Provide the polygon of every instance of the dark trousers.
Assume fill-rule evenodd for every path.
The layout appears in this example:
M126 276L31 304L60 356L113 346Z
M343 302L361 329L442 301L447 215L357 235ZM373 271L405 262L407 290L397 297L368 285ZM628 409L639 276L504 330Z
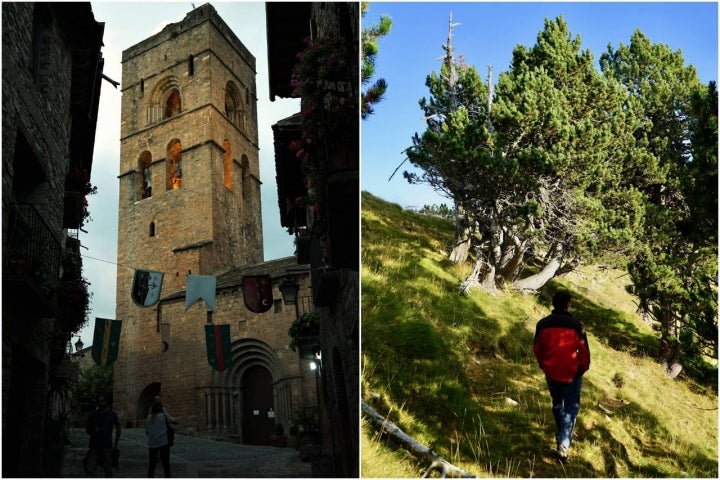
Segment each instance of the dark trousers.
M148 474L148 478L153 478L157 461L159 456L163 467L164 473L167 478L171 477L170 465L169 458L170 452L170 448L167 444L163 446L158 448L149 448L149 457Z
M87 476L94 476L98 465L103 468L106 478L113 477L112 464L112 448L103 448L91 447L83 460L83 462Z
M569 448L577 415L580 407L580 397L582 386L582 377L578 376L571 383L562 383L546 378L552 400L552 412L555 420L557 431L556 440L557 444Z

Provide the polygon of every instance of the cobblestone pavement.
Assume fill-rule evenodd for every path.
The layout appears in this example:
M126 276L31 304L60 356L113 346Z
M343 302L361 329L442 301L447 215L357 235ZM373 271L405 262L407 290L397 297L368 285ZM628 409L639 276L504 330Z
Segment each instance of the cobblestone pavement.
M182 478L304 478L311 477L311 462L303 462L296 449L264 446L251 446L204 439L176 434L175 444L171 449L170 460L172 476ZM120 457L118 469L113 469L114 476L124 478L143 478L147 476L148 455L146 435L143 428L122 429L119 443ZM87 445L87 436L83 429L75 429L64 460L63 477L72 478L88 478L83 469L82 460L87 450L79 445ZM155 477L164 477L162 466L159 461L155 471ZM104 476L103 470L99 467L93 476Z

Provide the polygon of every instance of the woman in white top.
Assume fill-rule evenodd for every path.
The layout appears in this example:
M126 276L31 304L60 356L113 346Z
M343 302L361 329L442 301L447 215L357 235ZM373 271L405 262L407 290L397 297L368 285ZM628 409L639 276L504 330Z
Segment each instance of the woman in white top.
M147 417L145 424L146 433L148 436L149 458L148 473L148 478L153 478L156 465L159 456L162 464L165 476L169 478L171 476L169 459L170 450L167 431L169 423L178 423L175 419L169 415L159 399L156 398Z

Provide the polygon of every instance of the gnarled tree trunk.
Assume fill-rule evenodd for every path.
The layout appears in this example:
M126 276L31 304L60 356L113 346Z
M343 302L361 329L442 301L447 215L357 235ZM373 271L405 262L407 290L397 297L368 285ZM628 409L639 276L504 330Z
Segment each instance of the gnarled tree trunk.
M513 282L512 287L515 290L525 292L531 292L536 291L546 284L549 280L553 278L561 266L564 252L562 244L557 243L553 249L548 261L543 269L538 273L522 279Z
M449 260L457 264L460 264L466 261L468 257L471 244L473 230L471 226L472 221L467 212L461 205L456 202L455 207L456 214L455 217L455 234L454 243L449 255Z

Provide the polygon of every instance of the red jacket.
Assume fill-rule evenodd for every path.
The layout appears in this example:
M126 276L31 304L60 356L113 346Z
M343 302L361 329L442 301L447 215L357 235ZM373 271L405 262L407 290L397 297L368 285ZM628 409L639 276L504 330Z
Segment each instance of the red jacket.
M580 322L573 317L569 312L553 310L551 314L538 322L534 340L534 352L540 367L548 378L558 382L569 383L578 375L583 375L590 367L590 353L585 330Z

